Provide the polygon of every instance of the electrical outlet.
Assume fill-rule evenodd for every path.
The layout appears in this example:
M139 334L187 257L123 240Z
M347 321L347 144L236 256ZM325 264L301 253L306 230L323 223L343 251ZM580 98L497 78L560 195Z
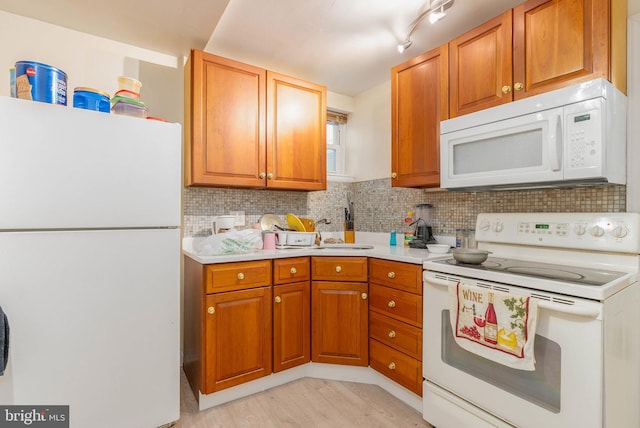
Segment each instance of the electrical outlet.
M243 211L230 211L230 215L234 215L235 217L235 226L245 226L246 219L245 216L245 212Z

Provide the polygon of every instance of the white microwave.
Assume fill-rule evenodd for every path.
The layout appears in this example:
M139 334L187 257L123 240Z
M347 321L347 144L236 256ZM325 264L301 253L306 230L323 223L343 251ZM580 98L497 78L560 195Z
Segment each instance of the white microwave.
M469 191L607 184L626 184L626 97L604 78L571 86L441 122L440 150L441 158L441 187L451 190Z

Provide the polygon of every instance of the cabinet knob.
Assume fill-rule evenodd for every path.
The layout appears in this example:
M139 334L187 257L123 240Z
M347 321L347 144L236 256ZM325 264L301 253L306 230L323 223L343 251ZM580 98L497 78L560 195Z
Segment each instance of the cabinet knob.
M281 298L280 296L276 296L274 300L275 300L276 303L281 303Z
M388 367L390 370L394 370L396 369L396 365L395 362L390 362L392 363L389 363Z
M511 92L511 87L507 85L506 85L502 87L502 92L505 94L507 94Z
M391 178L395 179L396 177L397 179L397 174L396 172L392 172L391 174Z
M395 272L391 271L392 272L389 272L387 276L389 277L387 278L394 279L396 275Z
M273 173L268 173L267 175L267 179L269 180L273 179Z
M338 273L342 271L342 267L338 265L338 266L335 267L335 271Z
M215 312L215 308L213 306L209 306L211 307L208 307L207 312L210 314L214 314Z
M243 280L245 277L245 275L241 272L240 271L237 275L237 279L239 280Z
M264 179L266 177L266 173L262 172L260 173L259 174L259 178Z
M295 274L297 273L297 269L295 267L291 267L290 272L291 274Z
M390 338L395 338L396 336L396 332L394 330L390 330L392 331L389 331L388 336Z
M396 302L394 300L390 300L388 303L388 307L393 308L396 306Z
M361 298L362 300L366 300L368 298L368 294L364 292L362 293L361 294Z
M516 82L518 83L515 83L514 88L515 90L519 91L524 89L524 84L520 82Z

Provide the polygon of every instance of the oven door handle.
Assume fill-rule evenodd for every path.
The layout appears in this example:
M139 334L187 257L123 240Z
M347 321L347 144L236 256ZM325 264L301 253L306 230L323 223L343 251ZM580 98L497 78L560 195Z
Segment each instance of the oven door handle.
M570 306L571 305L556 304L542 300L538 300L538 308L553 311L579 316L596 319L600 317L601 313L600 308L589 308Z
M591 308L579 307L549 302L544 300L537 299L539 309L545 309L551 311L559 312L572 315L595 319L599 318L601 315L601 310L598 308ZM444 286L447 287L452 284L455 284L455 281L436 277L431 275L425 276L424 280L434 285Z

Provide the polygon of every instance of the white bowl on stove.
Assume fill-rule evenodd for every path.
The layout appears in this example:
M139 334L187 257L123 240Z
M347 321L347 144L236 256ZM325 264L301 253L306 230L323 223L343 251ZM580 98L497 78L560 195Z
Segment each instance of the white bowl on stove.
M432 253L436 253L443 254L449 252L450 248L450 246L445 244L427 244L427 249Z

